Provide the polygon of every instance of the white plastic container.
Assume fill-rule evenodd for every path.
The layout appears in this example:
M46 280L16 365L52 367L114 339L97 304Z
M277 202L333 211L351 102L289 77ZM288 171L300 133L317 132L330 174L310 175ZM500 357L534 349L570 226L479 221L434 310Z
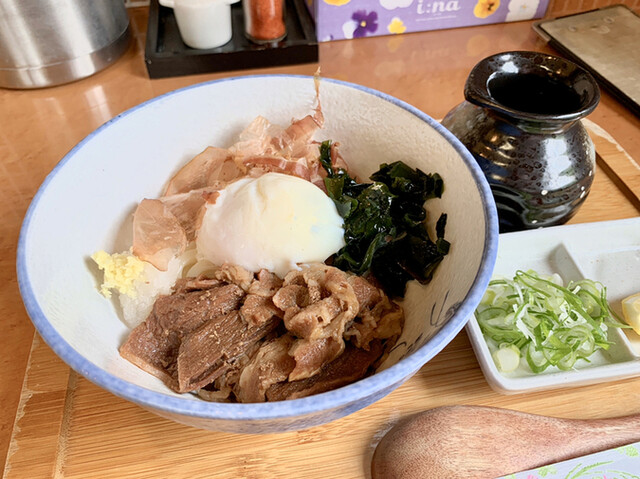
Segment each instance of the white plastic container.
M231 5L240 0L158 0L161 5L173 9L181 37L185 44L192 48L199 49L211 49L225 44L232 38Z

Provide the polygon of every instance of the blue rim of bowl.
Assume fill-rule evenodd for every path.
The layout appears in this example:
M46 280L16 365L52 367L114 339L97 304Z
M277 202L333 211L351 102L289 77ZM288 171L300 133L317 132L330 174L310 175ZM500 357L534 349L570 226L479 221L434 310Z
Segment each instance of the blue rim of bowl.
M465 325L479 303L491 277L497 256L498 238L498 219L494 201L487 181L472 156L453 134L423 112L401 100L376 90L353 83L324 78L320 81L340 85L373 95L404 109L424 121L446 139L463 158L476 182L483 200L485 220L485 243L479 270L465 298L458 309L445 325L422 347L392 366L374 375L338 389L305 398L278 402L245 404L237 403L219 403L185 399L149 390L121 379L100 368L74 350L51 325L39 305L29 279L26 267L25 246L31 221L45 190L65 164L91 139L112 124L142 108L185 91L218 83L259 78L287 78L314 79L310 76L300 75L275 74L271 75L252 75L233 77L200 83L166 93L142 103L118 115L95 130L81 141L59 162L45 179L35 195L27 212L21 228L17 251L17 274L20 291L27 311L39 334L58 356L74 370L96 384L118 396L143 406L170 413L205 419L229 421L258 421L284 419L317 414L360 402L381 391L388 390L414 374L449 343Z

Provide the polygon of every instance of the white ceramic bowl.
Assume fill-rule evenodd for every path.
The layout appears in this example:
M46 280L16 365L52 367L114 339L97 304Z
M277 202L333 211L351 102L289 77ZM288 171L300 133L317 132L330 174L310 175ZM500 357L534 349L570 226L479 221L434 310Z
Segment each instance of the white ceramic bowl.
M89 257L95 250L122 251L131 244L131 214L142 197L157 197L173 172L207 146L229 146L245 126L259 114L284 125L309 113L316 99L312 77L275 75L240 77L199 84L155 98L116 117L88 136L63 158L38 191L24 220L18 247L18 279L26 309L41 336L68 365L99 386L170 419L196 427L237 432L275 432L305 428L335 420L379 400L413 375L461 330L479 302L491 276L496 257L498 230L495 206L485 178L469 153L449 132L424 113L388 95L356 85L323 79L319 91L327 126L315 137L341 141L341 152L358 176L365 178L383 163L401 160L426 172L438 172L445 181L443 199L430 201L431 218L437 219L442 210L448 214L446 237L453 245L429 285L410 284L405 300L406 325L398 346L378 373L340 389L307 398L272 403L250 404L208 403L190 394L176 395L160 381L118 356L118 348L128 333L116 307L97 292L99 277Z

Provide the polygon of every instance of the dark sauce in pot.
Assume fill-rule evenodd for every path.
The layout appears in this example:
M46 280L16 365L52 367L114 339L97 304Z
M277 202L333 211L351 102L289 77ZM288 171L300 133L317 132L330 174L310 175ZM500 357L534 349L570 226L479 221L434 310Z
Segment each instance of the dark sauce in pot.
M582 104L580 95L575 90L563 83L548 77L532 74L520 74L506 74L496 76L489 81L488 89L494 100L504 106L513 110L530 113L555 115L571 113L580 110Z

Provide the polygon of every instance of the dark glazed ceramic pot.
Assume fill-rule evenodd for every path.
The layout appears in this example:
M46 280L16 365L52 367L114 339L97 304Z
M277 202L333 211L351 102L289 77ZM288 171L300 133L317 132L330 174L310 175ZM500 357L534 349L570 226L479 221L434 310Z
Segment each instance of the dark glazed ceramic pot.
M516 51L496 54L481 61L472 69L466 83L464 92L466 100L448 113L442 122L471 152L487 177L497 205L501 232L513 231L562 224L571 218L588 195L595 171L595 148L580 119L592 112L599 102L600 94L596 81L589 73L568 60L537 52Z

